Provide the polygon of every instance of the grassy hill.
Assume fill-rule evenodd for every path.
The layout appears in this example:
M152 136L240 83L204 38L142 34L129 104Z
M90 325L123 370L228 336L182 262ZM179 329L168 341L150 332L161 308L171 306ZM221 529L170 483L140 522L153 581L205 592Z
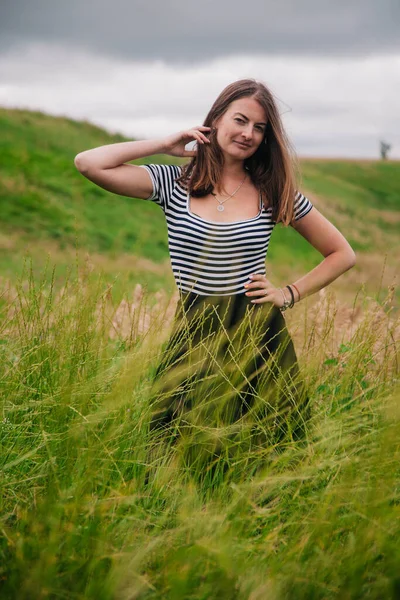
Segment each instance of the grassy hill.
M161 347L173 319L173 311L161 306L143 314L141 289L132 307L116 298L140 282L152 290L175 288L167 251L167 233L163 212L154 203L115 196L90 183L74 168L74 156L83 149L124 140L88 124L26 111L0 110L1 152L0 315L0 598L52 598L165 600L174 599L242 600L400 598L400 525L399 319L390 323L387 307L375 302L353 311L341 305L335 331L324 293L312 295L313 307L302 301L287 317L299 357L312 411L307 436L300 440L275 438L275 413L259 392L254 398L268 417L229 422L220 406L235 401L249 353L226 352L227 361L212 344L204 344L221 370L221 377L208 377L194 352L187 393L179 388L184 375L179 364L174 366L166 393L155 377ZM303 160L303 192L342 231L357 252L358 264L328 287L352 306L360 283L375 296L398 273L400 176L397 163ZM275 227L266 266L273 282L280 284L305 273L323 259L291 227ZM179 420L162 435L148 429L154 399L160 392L165 406L180 393L198 408L207 408L204 419ZM64 276L70 266L83 266L96 275L101 270L114 285L115 299L82 276L65 285ZM31 257L33 275L39 275L44 287L31 286L32 278L23 269L25 257ZM253 352L259 342L250 330L236 338ZM292 378L284 374L285 384L276 370L277 391L291 391ZM42 272L48 262L55 267L57 294L44 285L52 279L52 269ZM200 388L193 386L192 367L198 367ZM169 157L157 156L145 160L165 162Z
M96 146L124 141L125 137L110 134L91 124L24 110L0 109L1 152L0 171L0 204L1 208L0 259L1 274L12 280L21 274L26 256L32 256L34 274L42 271L46 261L56 265L56 281L59 286L69 264L86 258L95 270L100 269L110 278L120 280L116 287L139 281L153 291L162 288L172 292L175 288L169 261L165 219L159 207L150 202L119 196L105 191L85 179L74 167L74 157L79 152ZM374 294L382 281L383 287L390 285L398 271L400 216L400 171L398 162L305 160L301 163L303 180L301 189L324 215L332 221L345 236L357 254L357 265L331 285L344 300L349 300L359 286L364 284L368 293ZM276 286L288 279L298 278L322 260L322 256L291 228L279 226L274 230L267 258L267 271ZM173 157L159 155L136 162L176 162Z

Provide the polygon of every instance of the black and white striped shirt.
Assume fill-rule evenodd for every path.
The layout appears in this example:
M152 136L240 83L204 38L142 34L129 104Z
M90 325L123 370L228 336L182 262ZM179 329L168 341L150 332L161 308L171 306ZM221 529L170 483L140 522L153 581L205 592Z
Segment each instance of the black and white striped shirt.
M207 220L191 212L189 206L189 195L186 189L174 180L181 174L181 167L176 165L147 164L141 166L149 172L153 185L153 193L148 199L161 206L167 221L169 249L172 269L178 289L184 292L193 292L200 295L229 295L245 293L244 284L248 282L250 273L258 273L266 275L265 262L270 238L276 222L271 218L272 208L265 209L260 198L259 214L255 217L246 220L224 223ZM309 212L314 205L302 194L297 191L294 206L294 219L298 220Z

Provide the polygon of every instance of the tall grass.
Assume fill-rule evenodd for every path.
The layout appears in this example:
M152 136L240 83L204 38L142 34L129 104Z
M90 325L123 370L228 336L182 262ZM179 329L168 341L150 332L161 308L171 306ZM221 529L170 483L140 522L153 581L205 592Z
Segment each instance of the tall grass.
M191 433L171 438L149 429L156 370L172 328L177 296L154 295L139 286L118 305L113 302L112 287L80 264L73 265L62 289L56 293L45 272L41 281L34 279L32 265L26 267L16 285L2 280L0 340L1 444L0 596L6 598L184 599L398 598L400 594L399 443L400 438L398 365L399 321L392 316L394 287L380 303L359 293L351 310L336 303L327 290L302 322L291 321L289 329L302 332L296 349L311 398L312 414L305 439L268 440L262 445L242 444L233 453L229 425L197 422ZM203 439L218 439L220 452L211 456Z

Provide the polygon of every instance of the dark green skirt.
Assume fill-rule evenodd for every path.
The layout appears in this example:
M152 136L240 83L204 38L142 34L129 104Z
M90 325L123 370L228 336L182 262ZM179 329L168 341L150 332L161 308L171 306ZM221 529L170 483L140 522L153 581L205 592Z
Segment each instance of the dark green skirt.
M302 379L293 343L287 329L284 317L280 309L271 303L253 304L245 294L226 296L204 296L189 292L180 294L170 339L165 343L152 385L150 430L180 435L188 434L216 440L221 448L223 436L233 442L239 438L253 444L273 443L287 437L296 440L304 437L310 417L310 403L306 387Z

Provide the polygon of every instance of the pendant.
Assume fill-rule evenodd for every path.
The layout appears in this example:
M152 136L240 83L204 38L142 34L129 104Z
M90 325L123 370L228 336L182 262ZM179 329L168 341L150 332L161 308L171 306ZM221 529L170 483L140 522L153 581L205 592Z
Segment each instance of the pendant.
M218 211L224 211L224 207L223 205L219 205L217 208Z

